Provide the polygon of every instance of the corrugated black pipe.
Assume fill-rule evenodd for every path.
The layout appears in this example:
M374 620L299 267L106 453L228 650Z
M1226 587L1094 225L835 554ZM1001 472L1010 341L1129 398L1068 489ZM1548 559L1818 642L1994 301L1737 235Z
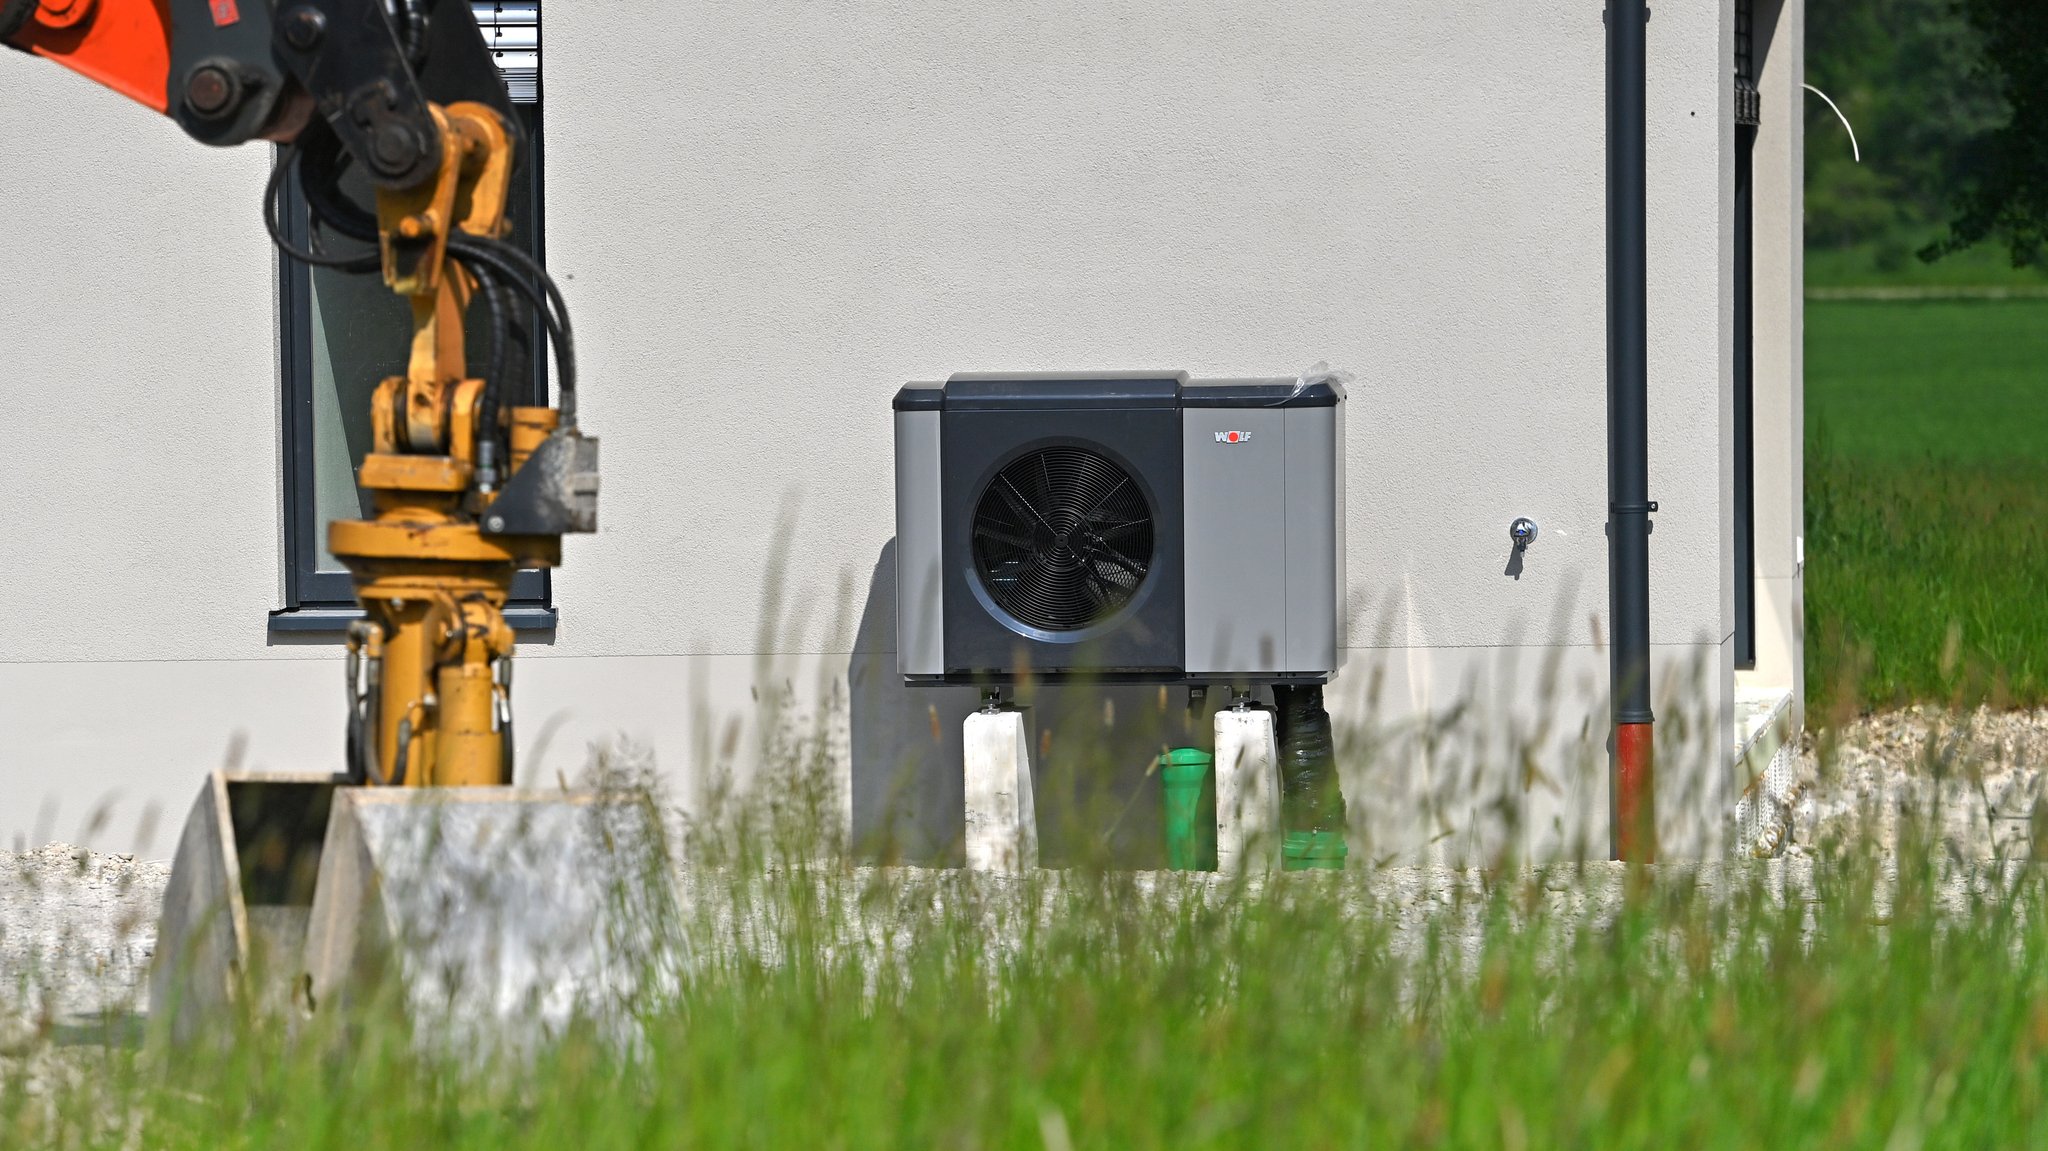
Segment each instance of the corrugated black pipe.
M1275 685L1276 737L1280 759L1283 829L1291 831L1342 831L1345 825L1345 806L1336 770L1332 723L1324 704L1323 687L1316 685Z
M1649 673L1649 538L1653 505L1648 496L1646 185L1646 25L1651 15L1643 0L1608 0L1606 19L1607 89L1607 212L1609 519L1612 720L1611 813L1614 858L1647 863L1655 857L1653 747Z

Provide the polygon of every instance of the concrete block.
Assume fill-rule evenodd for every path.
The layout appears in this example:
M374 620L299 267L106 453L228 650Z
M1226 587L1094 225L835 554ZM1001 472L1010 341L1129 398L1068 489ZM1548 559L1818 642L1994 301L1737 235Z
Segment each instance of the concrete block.
M1014 872L1038 866L1038 843L1028 734L1022 710L1009 709L994 712L978 711L968 716L964 725L965 819L966 864L971 871Z
M1281 841L1277 742L1272 711L1258 708L1219 710L1214 721L1214 762L1217 808L1217 864L1220 872L1278 869L1280 861Z
M583 793L505 788L349 789L336 793L305 945L307 987L312 1011L398 1007L421 1042L461 1053L525 1052L577 1019L629 1044L635 1034L630 1005L642 993L672 984L682 950L658 816L647 804Z

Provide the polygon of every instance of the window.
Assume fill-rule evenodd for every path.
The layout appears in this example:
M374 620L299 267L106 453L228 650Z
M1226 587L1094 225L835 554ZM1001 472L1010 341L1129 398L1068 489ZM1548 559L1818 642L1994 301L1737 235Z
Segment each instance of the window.
M1735 667L1747 670L1756 667L1756 603L1754 455L1753 226L1753 153L1760 123L1760 99L1753 52L1753 0L1737 0L1735 12L1735 160L1732 270L1733 290L1733 416L1734 530L1733 555Z
M405 373L411 320L408 304L385 287L379 277L308 267L279 254L281 375L285 405L283 452L285 609L270 616L272 632L339 632L358 615L349 574L326 549L326 524L335 519L363 518L372 514L369 496L355 485L355 474L370 444L370 397L381 379ZM542 227L542 114L539 96L538 5L530 3L471 4L497 61L530 144L513 181L508 210L515 225L511 240L544 262ZM546 571L522 571L515 578L505 616L516 629L552 629L555 619ZM529 349L530 370L514 370L528 385L508 389L509 404L548 403L547 355L538 347ZM295 179L288 183L283 229L296 245L307 243L308 217ZM470 329L472 365L483 363L481 324ZM343 188L361 203L370 200L366 186L348 187ZM332 250L346 242L322 237Z

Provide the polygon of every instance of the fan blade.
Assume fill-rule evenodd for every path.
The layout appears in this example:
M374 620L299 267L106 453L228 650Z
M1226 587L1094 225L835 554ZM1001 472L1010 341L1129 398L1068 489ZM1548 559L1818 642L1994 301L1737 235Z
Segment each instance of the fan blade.
M1110 499L1130 483L1129 475L1123 475L1109 491L1091 504L1081 518L1084 522L1092 519Z
M992 540L1026 553L1035 552L1036 542L1033 536L1026 534L1018 534L1003 530L999 526L986 522L975 524L974 531L976 538Z
M1092 525L1094 534L1106 539L1113 535L1121 535L1137 529L1149 529L1151 525L1150 518L1136 518L1113 523L1100 523Z
M998 483L1006 501L1011 503L1013 510L1019 511L1028 515L1049 532L1057 533L1043 514L1024 497L1007 475L998 476Z
M1092 616L1113 604L1115 591L1092 563L1084 563L1080 569L1084 577L1078 586L1087 591L1094 602L1095 611L1088 613Z
M1082 537L1080 551L1090 567L1095 563L1107 563L1122 569L1136 579L1143 580L1147 570L1094 534L1088 533Z

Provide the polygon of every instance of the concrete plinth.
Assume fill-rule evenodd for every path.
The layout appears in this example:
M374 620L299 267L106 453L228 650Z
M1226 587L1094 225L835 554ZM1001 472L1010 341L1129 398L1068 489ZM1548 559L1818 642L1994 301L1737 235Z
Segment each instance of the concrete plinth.
M969 715L964 723L965 817L966 866L973 871L1014 872L1037 866L1038 844L1028 735L1022 711L1012 709L993 712L982 711Z
M1281 844L1277 742L1272 711L1248 707L1244 710L1227 709L1217 713L1214 725L1214 761L1217 809L1217 863L1219 872L1278 869Z

